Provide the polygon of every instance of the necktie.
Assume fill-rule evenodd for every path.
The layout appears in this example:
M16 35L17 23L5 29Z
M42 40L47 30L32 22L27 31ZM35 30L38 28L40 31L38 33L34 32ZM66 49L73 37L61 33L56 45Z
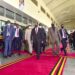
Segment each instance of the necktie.
M35 30L37 35L38 29L37 27Z
M10 28L11 27L7 26L7 36L10 36Z

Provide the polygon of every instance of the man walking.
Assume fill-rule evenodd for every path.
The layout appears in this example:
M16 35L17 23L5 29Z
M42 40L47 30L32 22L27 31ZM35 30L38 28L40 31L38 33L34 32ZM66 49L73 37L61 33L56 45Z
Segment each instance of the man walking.
M60 39L61 39L59 31L57 29L53 23L52 22L51 26L48 31L49 40L52 45L52 50L54 55L58 55L60 48ZM57 48L56 52L55 50L55 44Z
M38 59L40 58L41 46L41 40L42 42L41 37L41 30L38 25L37 23L33 29L32 28L31 37L31 41L33 41L33 47L36 52L37 56L37 60Z
M63 46L62 51L63 49L65 56L67 54L66 50L68 37L68 33L66 29L64 27L62 23L60 31L61 38L61 41Z
M12 41L14 37L14 29L9 20L8 22L7 20L6 25L3 32L4 44L5 48L4 46L5 50L4 48L4 57L11 56L12 52L11 45L12 45Z

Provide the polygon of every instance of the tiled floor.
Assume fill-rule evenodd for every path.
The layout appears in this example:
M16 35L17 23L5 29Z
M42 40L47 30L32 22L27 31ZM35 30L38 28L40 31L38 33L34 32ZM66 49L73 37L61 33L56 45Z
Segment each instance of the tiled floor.
M0 54L0 63L1 65L4 64L15 61L15 60L29 56L27 55L29 54L22 54L19 56L18 54L14 54L10 57L6 58L3 58L2 54Z
M63 75L75 75L75 59L73 58L67 58L67 59L64 70Z
M75 75L75 58L67 58L67 60L64 68L63 75ZM71 50L71 53L75 53L75 50Z

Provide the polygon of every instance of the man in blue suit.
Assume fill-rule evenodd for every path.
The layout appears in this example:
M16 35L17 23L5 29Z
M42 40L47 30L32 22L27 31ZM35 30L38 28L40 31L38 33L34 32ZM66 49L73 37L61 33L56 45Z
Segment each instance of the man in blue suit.
M9 20L8 22L7 20L6 25L3 32L4 44L5 47L4 52L4 57L11 56L12 52L11 45L12 45L12 41L14 37L14 29Z

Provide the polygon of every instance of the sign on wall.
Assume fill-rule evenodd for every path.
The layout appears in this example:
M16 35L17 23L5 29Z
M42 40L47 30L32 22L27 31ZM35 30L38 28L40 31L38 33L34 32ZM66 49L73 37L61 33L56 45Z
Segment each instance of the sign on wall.
M23 10L24 8L24 4L25 6L24 1L25 0L19 0L19 6L20 10Z

